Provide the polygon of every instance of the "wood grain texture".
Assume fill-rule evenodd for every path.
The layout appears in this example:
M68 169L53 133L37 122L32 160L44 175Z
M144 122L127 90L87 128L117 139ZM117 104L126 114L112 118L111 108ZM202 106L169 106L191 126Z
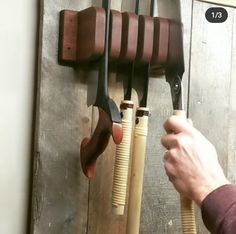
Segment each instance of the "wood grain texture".
M60 12L60 18L59 41L59 45L58 60L59 64L68 64L75 65L77 58L77 38L78 32L77 34L78 28L78 12L69 10L64 10Z
M166 64L168 55L169 34L169 23L167 19L162 18L158 17L154 17L154 36L153 41L154 41L152 58L151 63L151 67L156 66L159 68Z
M145 64L150 63L152 57L153 51L153 47L154 29L154 25L153 18L150 16L145 16L141 15L139 16L138 31L138 42L137 47L136 62L139 63Z
M122 15L122 37L121 44L120 61L125 62L133 61L135 59L137 51L138 33L138 17L135 13L131 12L123 12Z
M236 130L235 132L236 124L236 78L235 80L236 74L236 68L235 70L236 64L236 10L234 10L232 14L233 19L232 38L232 46L231 53L232 51L231 64L231 73L230 80L229 99L230 97L229 104L228 125L228 157L227 172L227 176L229 180L233 183L236 183L236 175L235 171L236 165Z
M87 90L85 85L86 73L69 68L57 65L58 42L59 26L59 13L62 9L69 8L75 10L80 10L87 7L92 3L89 1L82 1L79 5L77 1L61 1L57 4L51 0L41 0L41 14L40 21L41 27L39 52L38 77L37 112L35 150L33 184L33 206L31 227L31 233L38 234L78 233L85 234L87 231L88 189L88 183L81 171L79 160L79 149L82 136L88 134L91 130L91 109L86 108Z
M233 40L235 37L235 21L234 23L235 11L233 8L226 8L229 14L227 21L222 24L212 24L206 21L205 17L205 13L208 8L216 5L195 1L193 8L193 24L192 39L191 62L189 109L189 115L193 120L194 124L216 147L219 157L220 162L225 172L232 181L235 182L235 132L236 128L235 119L235 93L236 85L234 81L235 70L233 64L235 61L235 43ZM201 217L199 213L198 224L198 233L208 233L201 223Z
M95 178L89 182L82 173L79 162L79 148L82 137L89 135L96 124L97 118L97 108L87 108L87 81L89 77L96 81L97 71L86 71L59 66L57 62L57 55L59 11L63 9L81 10L92 5L101 7L102 1L98 0L90 1L62 0L57 4L51 0L41 0L42 5L41 14L41 27L39 69L37 118L34 167L33 210L31 233L38 234L44 233L49 234L126 234L126 227L127 209L124 216L116 216L112 214L112 206L111 201L113 168L114 164L115 146L112 140L103 155L98 161ZM223 24L210 24L205 19L205 10L214 5L197 1L181 0L182 20L184 24L185 73L183 79L185 90L185 105L188 99L188 84L190 89L189 98L189 114L195 124L217 147L221 163L228 177L232 182L236 182L235 166L236 162L236 91L235 69L236 63L236 11L232 8L226 8L229 14L228 20ZM172 106L169 86L164 77L150 78L148 104L150 111L148 141L146 155L140 229L140 234L181 234L179 196L175 191L165 174L162 159L165 152L159 141L164 131L162 126L165 119L172 114ZM123 92L122 83L116 80L115 66L112 65L109 79L110 95L118 105L123 98ZM173 0L158 0L158 16L164 17L172 14L178 7ZM134 11L135 0L117 0L112 2L112 9L127 11ZM150 0L140 0L141 14L149 14ZM208 233L201 221L201 217L198 211L198 233L204 234ZM191 71L189 70L190 48L191 42ZM137 97L134 91L134 102L137 103ZM193 24L191 29L192 12L193 14Z
M106 15L104 9L100 7L92 7L87 9L83 10L78 13L78 23L77 46L77 60L78 62L83 61L83 62L98 59L102 55L104 51L105 33L105 29Z

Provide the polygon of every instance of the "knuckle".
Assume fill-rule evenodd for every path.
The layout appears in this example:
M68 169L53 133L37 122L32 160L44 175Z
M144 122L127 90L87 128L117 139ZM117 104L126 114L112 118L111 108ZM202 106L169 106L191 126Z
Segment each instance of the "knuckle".
M184 148L188 145L191 144L192 140L192 137L189 135L181 134L176 138L176 142L175 143L177 148L180 149Z
M174 152L171 156L171 160L172 164L176 164L176 163L178 160L178 155L175 153Z
M172 164L175 164L178 158L177 154L178 155L176 152L176 149L172 149L170 150L169 151L169 152L167 156L168 157L168 161Z
M176 147L181 148L182 148L184 142L183 137L179 136L175 138L175 143Z
M168 126L173 124L175 121L175 116L170 116L167 120L166 122Z
M176 117L173 116L171 116L167 119L166 120L164 123L164 127L169 126L174 122L174 118Z

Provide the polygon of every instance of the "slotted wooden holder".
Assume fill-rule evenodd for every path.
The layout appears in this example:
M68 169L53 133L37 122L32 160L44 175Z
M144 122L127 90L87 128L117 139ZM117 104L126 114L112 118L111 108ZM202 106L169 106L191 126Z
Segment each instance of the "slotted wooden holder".
M110 41L109 42L109 62L124 63L134 61L139 64L146 63L150 63L154 75L165 72L165 67L168 62L169 38L169 26L168 19L157 17L141 17L138 23L138 16L133 13L121 13L111 9ZM102 56L104 51L106 14L104 9L100 7L91 7L78 12L76 11L65 10L60 13L60 24L59 47L58 60L59 64L67 66L78 66L76 64L92 62L97 60ZM134 154L131 176L131 183L129 205L132 215L128 217L128 234L138 233L140 216L143 176L148 120L148 115L138 116L138 123L136 123L134 138ZM131 100L125 100L121 103L129 106L121 109L123 116L122 122L124 135L122 143L117 148L116 153L112 199L113 212L120 215L124 213L126 198L128 171L129 165L130 143L131 141L133 104ZM186 199L181 196L181 209L183 229L183 233L196 233L193 206L192 202ZM153 34L146 33L151 24L147 24L150 19L153 23ZM140 30L137 36L135 33L129 34L130 29L137 33L139 28L143 24L144 31ZM148 113L148 108L139 108L138 112ZM137 43L141 40L148 42L145 44ZM128 27L123 28L122 25L127 24ZM176 112L174 114L181 114Z

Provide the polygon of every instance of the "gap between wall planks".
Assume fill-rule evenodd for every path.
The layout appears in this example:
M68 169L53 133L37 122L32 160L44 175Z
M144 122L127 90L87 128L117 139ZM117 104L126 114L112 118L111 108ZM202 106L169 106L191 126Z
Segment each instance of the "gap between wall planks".
M235 21L236 11L232 8L225 8L228 12L229 16L226 22L219 24L210 24L205 18L205 14L206 10L215 5L196 1L194 1L193 12L193 16L191 62L189 106L189 112L194 124L216 147L219 157L220 162L226 174L233 183L236 177L235 171L236 165L235 157L236 149L236 105L235 101L236 97L235 69L236 63L235 59L236 55L235 45L236 29ZM204 226L200 224L198 232L203 234L208 233ZM199 222L201 221L201 217L199 213Z

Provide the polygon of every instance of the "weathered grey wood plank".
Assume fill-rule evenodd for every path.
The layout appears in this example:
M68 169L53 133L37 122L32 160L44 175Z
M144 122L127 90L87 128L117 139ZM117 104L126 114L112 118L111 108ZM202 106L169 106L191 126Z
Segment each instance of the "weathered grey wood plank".
M230 86L229 95L229 99L230 97L229 104L228 127L228 156L227 175L228 179L233 183L236 183L236 175L235 171L236 165L236 117L236 78L235 80L236 74L236 23L236 10L234 10L233 14L232 45L232 50L231 71Z
M205 136L216 146L220 161L226 173L229 172L231 179L236 175L232 170L235 165L233 146L235 134L235 129L234 108L233 104L235 97L235 87L231 77L232 69L233 23L234 10L231 8L226 8L229 14L228 20L222 24L212 24L206 21L205 16L205 11L210 7L215 6L210 4L195 1L193 9L193 24L192 39L191 62L189 109L190 116L193 120L195 126L202 131ZM199 224L198 229L198 233L208 233L201 223L200 213L198 217ZM229 159L233 164L229 163ZM229 166L231 170L228 171Z
M63 9L70 9L79 10L88 7L91 3L91 1L62 0L57 2L50 0L42 0L41 19L40 51L39 53L37 114L35 144L33 203L31 232L36 234L47 233L71 233L87 233L88 187L88 182L82 174L80 167L79 156L79 152L81 137L90 133L91 129L91 109L86 108L87 93L87 89L85 84L86 74L81 71L76 71L70 68L57 65L59 18L59 11Z

